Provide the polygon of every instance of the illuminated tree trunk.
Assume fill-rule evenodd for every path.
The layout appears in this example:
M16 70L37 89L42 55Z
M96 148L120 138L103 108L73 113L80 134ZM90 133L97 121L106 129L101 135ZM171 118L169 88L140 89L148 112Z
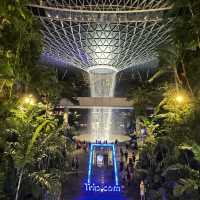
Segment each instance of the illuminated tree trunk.
M18 200L19 192L21 184L23 174L24 170L24 168L22 168L19 176L18 184L16 193L15 200Z
M193 96L193 92L188 79L187 76L184 62L182 61L184 60L181 60L182 68L185 80L188 88L192 96Z

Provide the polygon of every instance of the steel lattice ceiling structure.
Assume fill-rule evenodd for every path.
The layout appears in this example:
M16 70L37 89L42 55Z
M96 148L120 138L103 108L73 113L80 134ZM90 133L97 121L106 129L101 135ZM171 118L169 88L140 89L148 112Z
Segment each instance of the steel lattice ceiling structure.
M171 8L166 0L67 0L47 0L38 2L28 5L34 14L39 17L42 23L42 31L44 38L44 45L43 56L52 58L85 70L89 70L98 67L108 67L118 71L130 67L147 65L153 62L155 66L157 62L157 57L156 48L160 45L170 40L169 31L170 24L173 20L169 17L166 17L166 14Z

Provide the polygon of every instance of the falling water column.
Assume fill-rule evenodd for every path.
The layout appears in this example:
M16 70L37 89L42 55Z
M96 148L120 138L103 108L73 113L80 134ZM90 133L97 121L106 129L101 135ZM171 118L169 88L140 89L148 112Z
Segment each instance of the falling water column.
M91 97L112 97L114 96L114 92L116 80L116 72L108 68L98 68L89 72L90 80ZM92 108L91 112L90 121L90 132L94 141L97 140L103 140L101 141L107 140L109 143L110 137L112 133L112 108L104 107L94 107L96 108Z

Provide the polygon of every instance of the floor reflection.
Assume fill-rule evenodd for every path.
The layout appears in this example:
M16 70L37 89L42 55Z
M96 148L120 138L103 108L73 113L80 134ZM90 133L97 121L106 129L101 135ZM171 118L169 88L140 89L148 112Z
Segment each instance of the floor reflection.
M97 193L90 192L86 193L83 193L80 197L73 199L76 200L126 200L128 199L124 197L122 193Z
M96 192L90 191L86 192L85 186L84 183L87 183L88 167L88 154L82 154L79 156L80 164L80 173L73 175L69 176L66 181L63 185L63 193L62 200L137 200L139 199L138 194L139 194L138 189L136 185L131 185L128 189L127 187L124 191L118 192ZM99 185L113 185L114 181L113 174L113 168L107 167L98 168L94 167L93 169L92 182Z

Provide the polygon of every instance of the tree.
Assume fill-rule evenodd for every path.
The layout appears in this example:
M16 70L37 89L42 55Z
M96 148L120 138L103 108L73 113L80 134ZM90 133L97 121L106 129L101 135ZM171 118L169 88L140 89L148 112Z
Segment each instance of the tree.
M150 196L154 194L153 199L162 199L158 192L160 187L164 188L169 199L177 200L188 199L199 199L200 184L199 179L199 148L200 144L199 137L199 122L200 118L199 111L200 108L199 103L200 92L199 87L199 74L200 36L200 1L186 0L171 1L173 7L172 11L174 18L170 34L172 39L171 43L158 49L160 61L158 72L153 75L148 82L156 84L162 77L165 81L165 85L164 90L160 90L161 99L157 105L153 117L154 121L159 124L158 134L154 138L154 142L146 140L144 145L140 152L138 167L138 174L145 177L149 185L148 191Z
M29 82L31 74L31 69L34 68L37 61L41 52L41 38L39 30L38 22L30 13L27 7L27 0L20 1L16 1L0 1L0 14L1 12L0 21L0 72L1 94L3 93L5 97L11 97L13 90L13 86L19 90L19 88L23 88L25 91L27 82ZM8 90L8 93L3 89Z
M132 101L133 102L133 106L136 112L136 115L140 115L145 116L147 107L155 107L160 100L161 98L160 92L161 88L159 88L159 86L154 85L147 82L148 83L143 83L143 84L135 88L132 88L129 93L127 99Z
M67 150L71 151L72 145L69 144L69 140L64 136L64 132L61 127L58 126L58 120L54 116L46 115L46 109L45 105L39 103L35 105L25 105L17 104L16 108L11 110L10 116L6 119L7 128L4 132L4 136L1 137L1 141L4 140L3 161L5 162L1 162L1 169L7 170L4 163L9 162L13 163L11 167L13 171L17 170L13 178L17 181L17 185L15 199L21 199L25 198L25 195L32 192L25 186L30 184L34 187L39 189L39 195L41 195L42 189L48 190L49 192L58 194L60 191L61 183L63 176L62 174L67 170L66 160ZM25 192L20 192L21 190Z

